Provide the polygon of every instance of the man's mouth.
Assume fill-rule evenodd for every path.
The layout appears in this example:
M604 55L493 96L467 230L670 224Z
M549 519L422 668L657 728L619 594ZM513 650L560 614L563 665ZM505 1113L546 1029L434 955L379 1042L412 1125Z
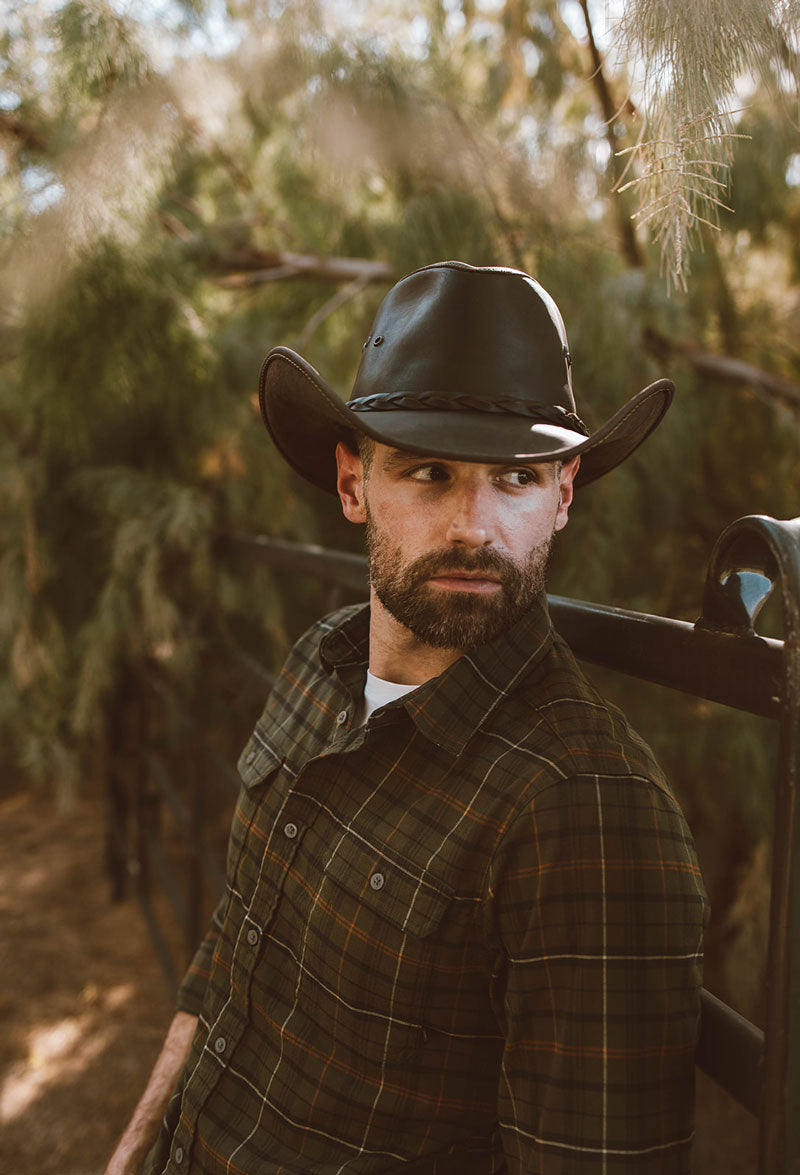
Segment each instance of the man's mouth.
M429 583L445 590L478 593L484 592L489 593L500 590L502 585L499 579L490 573L479 571L447 571L430 577Z

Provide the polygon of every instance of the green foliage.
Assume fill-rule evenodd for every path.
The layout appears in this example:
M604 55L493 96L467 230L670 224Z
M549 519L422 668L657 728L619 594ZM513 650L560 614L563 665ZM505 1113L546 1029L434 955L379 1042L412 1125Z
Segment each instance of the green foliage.
M242 575L237 592L218 590L214 547L217 531L263 524L260 493L284 509L271 528L279 534L300 526L297 509L286 498L284 471L266 469L264 446L252 445L253 419L236 368L225 362L225 343L214 336L214 313L198 288L195 270L180 261L169 241L154 250L140 242L134 251L102 239L45 302L37 303L23 324L16 364L17 379L6 386L2 409L19 442L8 450L11 471L3 513L15 540L7 551L0 624L11 639L12 678L17 694L0 700L0 716L21 763L34 775L62 779L66 759L76 777L86 739L102 734L109 706L126 675L158 667L187 698L194 693L210 636L250 606L252 582L262 581L263 661L276 662L282 631L282 604L261 576Z
M791 158L800 152L800 131L792 119L775 117L774 105L769 93L762 93L745 112L739 125L739 131L747 137L737 143L731 171L730 202L734 211L725 217L731 229L748 231L756 242L765 243L771 228L785 226L790 213L799 204L796 187L787 182L787 171Z
M98 99L120 84L135 84L147 74L147 59L133 37L130 25L109 4L71 0L54 13L53 26L58 43L56 60L61 69L60 81L68 98L77 95Z

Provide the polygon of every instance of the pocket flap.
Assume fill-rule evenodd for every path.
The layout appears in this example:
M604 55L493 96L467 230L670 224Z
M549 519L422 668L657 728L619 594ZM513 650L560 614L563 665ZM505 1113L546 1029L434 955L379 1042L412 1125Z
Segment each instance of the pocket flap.
M238 772L245 787L250 788L262 782L281 765L283 759L256 728L248 741L239 758L237 766Z
M439 925L453 896L452 890L415 864L393 855L383 847L374 845L350 832L340 840L325 867L325 874L372 911L402 931L418 937L426 937Z

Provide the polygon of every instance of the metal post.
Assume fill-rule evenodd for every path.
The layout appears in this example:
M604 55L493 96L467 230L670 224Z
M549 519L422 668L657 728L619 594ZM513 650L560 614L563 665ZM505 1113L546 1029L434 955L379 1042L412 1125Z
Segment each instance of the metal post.
M800 520L780 521L762 516L747 516L730 525L716 542L709 567L700 626L748 635L772 585L780 585L783 605L784 647L780 705L779 765L775 802L773 869L767 978L767 1017L759 1159L759 1175L800 1175L800 808L796 799L800 775Z
M194 784L191 807L191 833L189 837L186 904L187 914L185 930L187 956L190 961L201 939L203 930L204 879L203 856L203 843L205 812L205 771L202 755L196 753L193 757L194 775Z
M107 783L105 797L105 860L110 883L112 902L120 902L126 897L128 885L128 852L129 806L125 780L127 768L124 755L123 693L119 689L115 694L102 752ZM112 749L109 755L109 743Z

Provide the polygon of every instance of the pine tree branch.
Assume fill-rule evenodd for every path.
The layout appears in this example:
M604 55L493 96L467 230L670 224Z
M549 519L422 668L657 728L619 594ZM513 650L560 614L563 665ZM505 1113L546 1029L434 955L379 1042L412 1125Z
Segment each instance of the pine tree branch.
M610 150L609 166L613 177L613 189L618 193L614 203L620 241L624 255L631 266L639 268L643 266L643 257L625 201L619 199L619 189L624 180L624 166L619 157L615 129L615 123L620 107L613 100L610 87L603 68L603 60L595 39L587 0L580 0L587 32L587 36L593 67L591 78L603 115L606 137Z
M747 362L729 356L719 355L706 351L694 344L687 341L671 339L652 328L645 328L642 335L645 349L662 360L676 354L686 359L698 374L732 385L749 387L796 410L800 408L800 384Z
M467 142L479 165L481 179L484 190L490 202L501 233L505 237L513 265L520 269L524 268L523 254L515 231L503 211L491 180L494 170L470 126L461 113L453 103L445 102L445 106Z
M194 240L194 234L173 214L167 211L164 211L159 214L159 218L163 226L169 235L173 236L184 242L189 242Z
M234 271L216 279L218 285L229 289L246 288L275 281L301 277L317 280L372 283L394 280L394 271L388 262L370 259L299 254L286 252L265 252L253 249L226 255L218 254L209 259L208 268Z
M360 293L368 283L368 279L362 275L350 282L329 299L313 314L306 324L297 340L297 347L305 347L314 332L321 323L338 309Z
M0 110L0 135L10 136L20 147L34 150L43 153L47 148L47 141L38 129L16 116L12 111Z
M317 320L322 311L325 317L369 283L393 281L395 275L389 263L370 259L348 258L277 252L271 253L252 250L228 256L218 255L213 259L214 268L234 268L238 271L218 279L218 284L230 289L245 288L273 281L302 277L318 280L347 281L347 287L327 302L305 328L304 335L320 324ZM795 408L800 407L800 384L733 357L709 353L689 342L670 339L649 327L642 335L646 349L663 360L674 354L680 354L701 374L730 384L752 387Z

